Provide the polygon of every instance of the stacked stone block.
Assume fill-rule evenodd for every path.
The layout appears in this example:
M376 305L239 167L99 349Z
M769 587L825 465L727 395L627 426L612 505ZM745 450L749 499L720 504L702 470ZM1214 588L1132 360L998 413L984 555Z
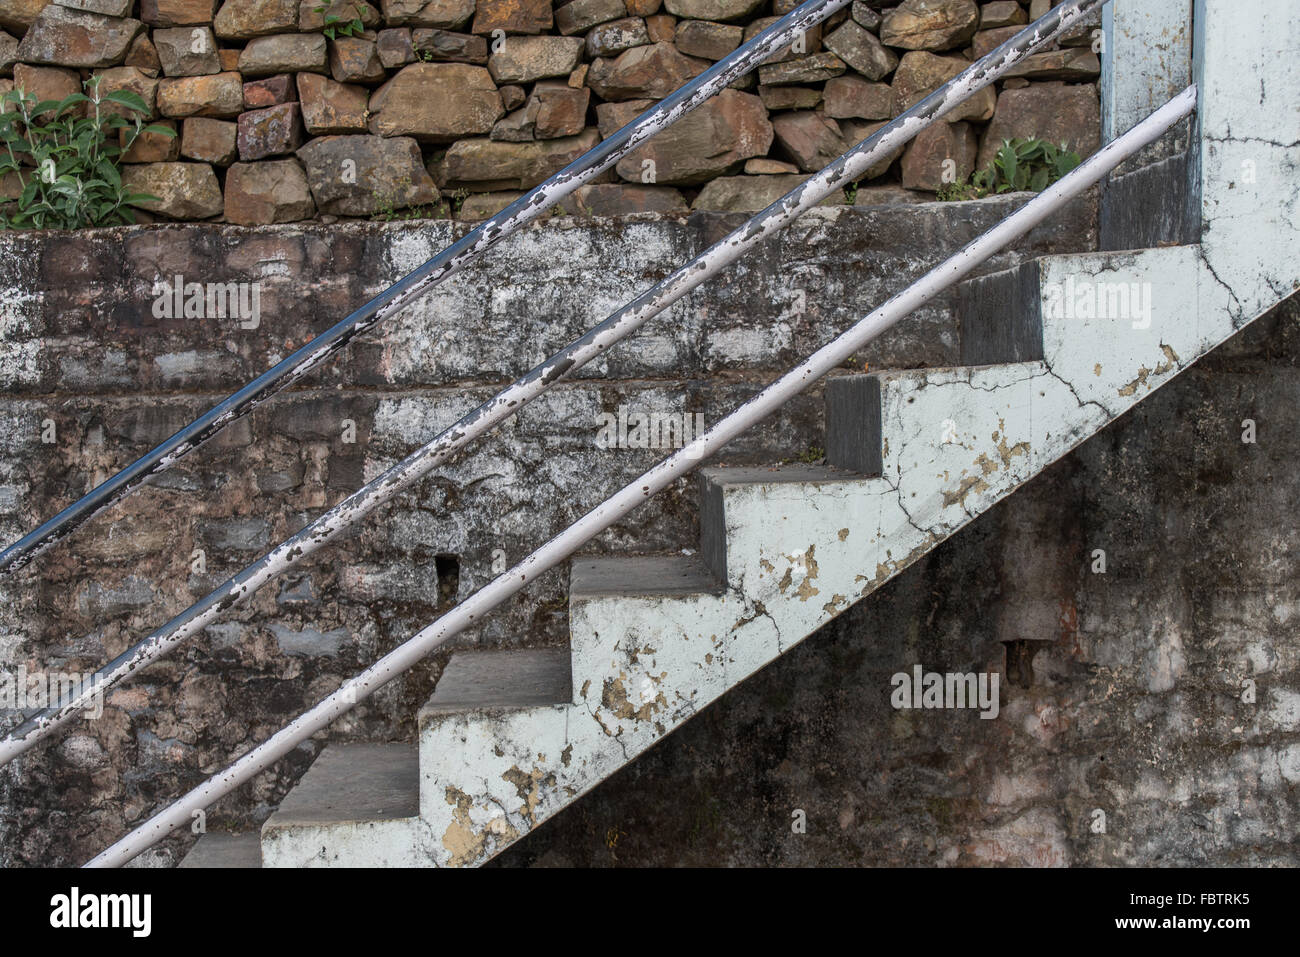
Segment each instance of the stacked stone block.
M343 217L486 217L556 171L797 6L794 0L379 0L26 0L0 0L0 87L19 86L43 99L66 96L95 74L105 90L128 89L145 98L153 121L174 129L176 137L143 136L124 157L127 184L159 199L144 206L146 218L264 224ZM1047 10L1048 0L901 0L857 0L601 176L569 212L610 215L643 211L756 210L855 144ZM862 203L922 197L988 163L1004 137L1043 136L1086 154L1099 144L1097 23L1078 27L869 172L855 194Z

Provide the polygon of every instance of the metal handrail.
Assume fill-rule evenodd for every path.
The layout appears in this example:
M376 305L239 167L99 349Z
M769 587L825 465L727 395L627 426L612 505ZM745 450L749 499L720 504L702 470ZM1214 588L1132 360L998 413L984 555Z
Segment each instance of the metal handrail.
M531 581L571 556L575 551L745 431L844 362L876 337L939 293L955 284L989 257L1040 223L1059 207L1106 176L1117 165L1151 143L1196 109L1197 89L1191 85L1149 117L1090 156L1081 165L871 313L732 412L698 438L633 481L398 648L345 683L304 714L91 860L87 866L115 866L123 864L174 830L190 822L192 815L248 780L425 657L432 650L523 589Z
M55 704L30 715L0 743L0 766L8 762L75 717L81 709L118 682L165 655L218 616L309 555L549 388L618 342L721 269L781 229L842 184L854 181L884 156L906 143L926 126L943 116L1108 0L1068 0L1020 32L685 265L452 425L421 447L114 659Z
M99 512L130 493L152 475L163 472L204 441L258 407L277 392L298 381L361 334L391 315L631 152L636 147L762 63L808 29L848 4L851 0L809 0L765 30L499 212L326 331L310 341L129 466L0 552L0 577L16 571Z

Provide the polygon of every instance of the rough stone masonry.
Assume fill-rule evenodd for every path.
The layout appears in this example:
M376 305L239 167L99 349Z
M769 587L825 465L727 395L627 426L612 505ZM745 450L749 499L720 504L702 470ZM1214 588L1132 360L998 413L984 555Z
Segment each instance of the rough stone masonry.
M140 221L207 221L251 225L348 218L487 218L797 6L795 0L429 0L7 0L0 2L0 92L18 87L42 99L63 99L94 75L104 91L129 90L143 97L151 118L177 135L145 134L125 153L123 180L133 190L159 198L141 203ZM569 214L761 209L1051 8L1048 0L904 0L896 6L876 0L858 0L648 143L569 199ZM861 186L900 186L927 199L947 181L986 166L1004 138L1038 136L1086 155L1099 143L1099 19L1074 28L866 175ZM13 202L21 192L17 173L0 178L0 199Z

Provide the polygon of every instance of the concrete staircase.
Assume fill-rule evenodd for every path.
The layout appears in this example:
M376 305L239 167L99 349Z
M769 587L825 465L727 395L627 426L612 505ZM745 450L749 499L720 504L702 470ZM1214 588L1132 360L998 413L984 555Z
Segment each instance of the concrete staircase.
M963 366L838 377L827 384L827 466L706 469L700 476L702 538L697 556L631 556L579 560L571 567L569 648L456 652L420 716L418 744L329 745L256 838L205 837L185 866L258 863L268 866L411 866L481 864L626 764L724 693L864 597L1237 331L1231 294L1212 274L1198 245L1049 257L969 282L963 288ZM1108 304L1122 287L1151 305L1150 316L1078 317L1078 301ZM1076 307L1067 318L1059 294L1073 289Z
M1285 71L1286 51L1300 47L1300 17L1256 0L1235 4L1209 0L1196 8L1204 71L1200 81L1198 184L1189 200L1200 243L1049 257L965 283L962 289L962 366L837 377L826 388L827 460L825 467L717 468L700 473L701 538L697 556L633 556L578 560L571 567L569 648L523 651L472 651L456 653L419 717L418 741L411 745L330 745L257 836L205 836L184 866L462 866L483 863L628 763L712 702L875 589L1300 287L1300 195L1295 178L1300 78ZM1133 175L1153 203L1171 194L1168 163Z

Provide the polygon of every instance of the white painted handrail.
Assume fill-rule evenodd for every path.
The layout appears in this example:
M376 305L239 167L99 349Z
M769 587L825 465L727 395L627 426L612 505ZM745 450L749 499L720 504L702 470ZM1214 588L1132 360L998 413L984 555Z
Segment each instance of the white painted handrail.
M705 433L625 487L419 633L356 676L262 744L140 826L88 863L90 867L117 866L125 863L174 830L188 824L194 814L264 770L289 751L427 656L431 651L524 588L531 581L568 558L583 545L826 374L840 366L873 339L939 293L955 284L989 257L1030 230L1073 197L1100 181L1118 164L1157 139L1196 108L1196 88L1192 85L1127 132L1088 157L1081 165L898 294L721 420Z

